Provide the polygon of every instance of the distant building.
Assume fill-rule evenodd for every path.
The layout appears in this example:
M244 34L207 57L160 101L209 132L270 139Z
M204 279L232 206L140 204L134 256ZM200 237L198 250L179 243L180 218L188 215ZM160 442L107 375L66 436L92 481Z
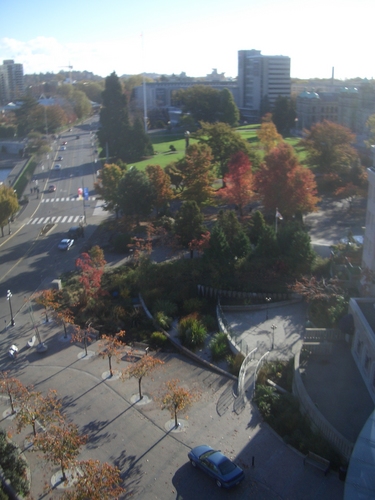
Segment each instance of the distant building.
M237 105L241 112L242 117L251 122L259 122L264 113L271 110L276 100L280 96L290 98L291 91L290 68L290 58L286 56L270 56L262 55L260 50L240 50L238 53L238 86L239 98Z
M23 96L24 92L24 86L23 65L15 63L13 60L4 60L2 65L0 65L0 103L5 104L18 99Z
M178 104L175 100L173 94L177 90L190 88L195 85L203 85L211 87L218 90L222 90L226 88L231 92L236 103L238 97L237 86L236 82L224 81L209 81L205 80L201 81L183 81L171 81L149 82L135 88L133 91L132 99L138 109L143 109L144 103L144 87L146 92L146 102L147 110L156 109L168 109L178 106Z
M357 135L357 143L361 144L367 133L366 127L366 123L370 115L375 114L375 89L373 85L365 82L358 87L346 87L336 88L332 87L331 91L323 91L305 90L297 95L296 104L297 121L296 122L298 130L301 132L305 129L309 129L315 124L327 120L339 124L348 128Z
M298 130L309 129L315 124L327 120L336 123L338 122L338 103L339 95L336 93L329 92L317 94L314 90L310 91L305 90L297 96L296 106L297 116L297 120L296 122Z

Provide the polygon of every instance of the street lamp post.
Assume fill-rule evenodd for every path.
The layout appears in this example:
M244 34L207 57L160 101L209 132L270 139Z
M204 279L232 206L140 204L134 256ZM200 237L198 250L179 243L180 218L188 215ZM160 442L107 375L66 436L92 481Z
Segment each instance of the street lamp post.
M272 346L271 350L275 349L274 348L275 333L275 329L277 328L275 324L273 324L271 325L272 333Z
M267 297L265 298L266 302L266 320L268 320L268 312L269 304L271 300L271 297Z
M10 311L11 319L11 326L15 326L15 322L14 320L12 308L11 301L12 294L10 290L8 290L7 293L7 299L9 302Z

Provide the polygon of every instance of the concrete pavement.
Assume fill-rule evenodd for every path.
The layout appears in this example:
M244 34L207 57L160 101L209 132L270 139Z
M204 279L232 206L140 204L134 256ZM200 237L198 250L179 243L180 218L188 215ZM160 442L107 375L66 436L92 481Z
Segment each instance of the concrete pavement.
M217 447L237 461L245 470L246 480L230 494L235 499L251 498L262 499L338 499L343 497L343 484L335 474L325 475L311 467L303 467L302 456L291 449L263 423L254 407L248 407L238 416L233 411L233 381L212 372L172 352L159 354L165 362L165 366L143 381L143 390L150 400L149 404L136 404L137 380L107 379L108 361L95 355L97 343L88 346L93 355L82 359L82 346L65 341L62 328L54 323L43 324L43 310L35 309L34 316L40 323L39 329L42 340L48 345L48 351L42 355L27 346L27 341L34 333L28 313L24 307L16 316L16 326L3 332L0 337L1 355L0 362L3 370L9 370L25 384L32 384L44 393L50 388L57 389L68 415L90 439L80 455L81 459L93 458L115 464L121 469L127 493L138 499L221 499L227 496L227 492L219 490L211 480L189 465L186 452L192 447L204 443ZM180 416L182 424L178 432L170 431L170 414L161 410L156 398L164 382L177 377L185 387L196 390L202 394L198 402ZM32 480L32 494L35 499L46 498L42 487L59 468L46 465L39 455L26 449L25 454L31 466ZM8 407L7 398L0 397L1 426L10 430L12 423L3 413ZM17 361L13 362L5 355L11 343L17 343L21 350ZM13 438L22 447L29 429L19 435L13 433ZM126 367L129 361L124 357L118 365L114 364L115 371ZM55 489L49 498L59 498L62 493Z

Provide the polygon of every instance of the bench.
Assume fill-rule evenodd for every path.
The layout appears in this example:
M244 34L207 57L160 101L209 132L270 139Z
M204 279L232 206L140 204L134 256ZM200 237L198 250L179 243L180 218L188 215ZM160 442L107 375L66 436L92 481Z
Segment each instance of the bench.
M325 476L327 474L330 468L330 461L314 453L309 451L307 455L305 456L303 461L304 465L307 463L323 471Z

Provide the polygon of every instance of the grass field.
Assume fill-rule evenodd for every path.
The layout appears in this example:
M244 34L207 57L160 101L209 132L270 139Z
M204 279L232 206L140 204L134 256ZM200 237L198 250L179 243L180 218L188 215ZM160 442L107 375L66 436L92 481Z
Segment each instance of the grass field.
M183 133L178 134L166 133L154 134L149 135L154 148L155 155L147 159L132 164L140 170L144 170L147 165L159 165L164 168L171 163L183 158L185 154L185 141ZM254 148L259 149L260 157L264 156L263 150L261 149L257 135L257 131L260 125L245 125L236 129L244 139L248 141ZM284 140L293 147L301 164L305 164L306 152L303 148L296 147L300 139L295 137L289 137ZM190 138L190 144L195 144L197 140ZM170 151L171 144L177 151Z

